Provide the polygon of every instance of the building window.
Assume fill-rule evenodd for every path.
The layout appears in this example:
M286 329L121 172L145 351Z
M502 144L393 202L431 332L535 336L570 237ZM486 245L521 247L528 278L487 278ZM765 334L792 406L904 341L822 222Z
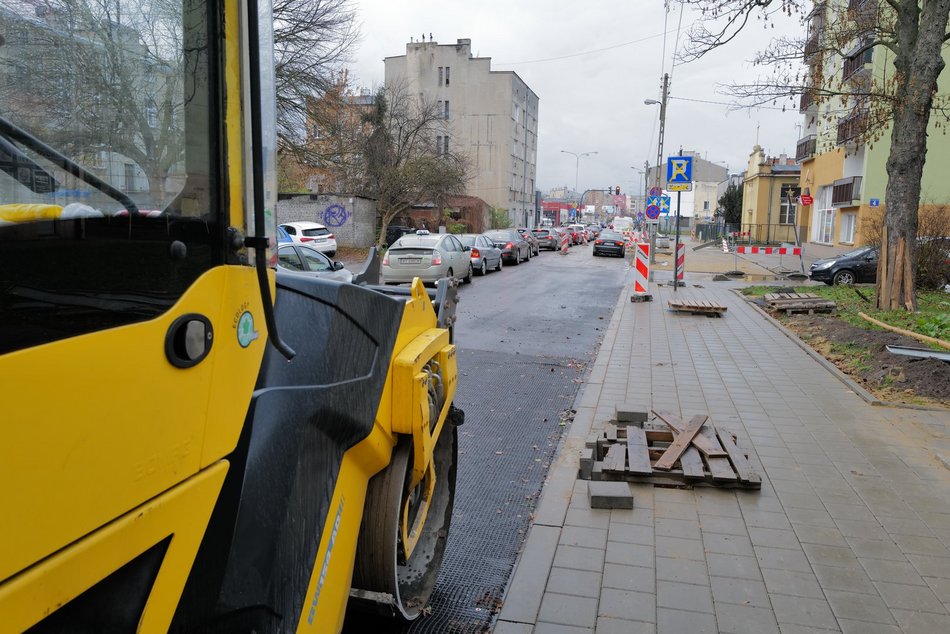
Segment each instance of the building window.
M856 222L856 213L842 213L841 217L840 238L840 242L847 243L853 243L854 239Z
M438 67L438 84L439 86L443 85L443 80L444 76L443 71L443 67Z
M442 142L442 138L444 138L440 135L436 137L436 146L435 150L437 156L441 154Z
M445 81L444 85L447 86L450 84L450 67L446 66L445 69Z
M834 216L835 208L819 209L816 214L815 233L815 241L820 243L831 244L833 240Z
M128 192L136 191L135 188L135 168L134 164L126 163L124 166L124 170L125 190Z
M709 202L710 201L706 200L704 201L703 202L703 207L704 211L709 211Z
M448 155L449 153L449 136L447 135L443 137L443 155Z
M779 213L779 224L796 224L797 207L793 201L798 192L798 186L791 184L786 184L781 186L780 194L781 198Z
M151 99L147 99L145 109L146 113L147 125L152 128L158 127L158 108L156 103Z
M450 110L449 105L449 101L445 99L443 106L444 106L443 111L444 119L448 120L449 118Z

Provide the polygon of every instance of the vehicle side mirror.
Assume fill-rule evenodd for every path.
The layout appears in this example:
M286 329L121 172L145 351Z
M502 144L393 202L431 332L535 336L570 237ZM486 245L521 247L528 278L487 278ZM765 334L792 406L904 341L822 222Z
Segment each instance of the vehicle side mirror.
M468 252L472 251L471 250L471 247L467 245L463 245L463 251Z
M333 264L333 270L338 271L338 270L342 270L344 268L344 264L343 263L338 261L334 261Z

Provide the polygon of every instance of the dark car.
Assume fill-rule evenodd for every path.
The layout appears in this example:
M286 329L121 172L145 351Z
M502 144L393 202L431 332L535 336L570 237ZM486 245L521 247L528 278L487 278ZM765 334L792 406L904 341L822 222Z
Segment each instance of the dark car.
M534 236L529 228L520 227L515 230L531 245L531 251L532 255L540 255L540 244L536 237Z
M485 233L502 252L503 259L517 265L524 261L530 260L532 251L530 245L521 235L517 230L493 230Z
M875 282L878 260L878 249L874 246L864 246L842 255L817 260L810 266L810 276L812 280L824 282L829 285L849 285L858 282Z
M531 231L532 236L539 242L539 248L546 248L552 250L557 250L560 246L560 234L555 228L536 228Z
M387 247L391 245L402 236L416 231L414 228L400 225L391 225L387 227L385 244L383 245Z
M617 232L609 230L603 230L593 244L593 256L606 255L611 255L623 257L625 254L625 245L624 236Z

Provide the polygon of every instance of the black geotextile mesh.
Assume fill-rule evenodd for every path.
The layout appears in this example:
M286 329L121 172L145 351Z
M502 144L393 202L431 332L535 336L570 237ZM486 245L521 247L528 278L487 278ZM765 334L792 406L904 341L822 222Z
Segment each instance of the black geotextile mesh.
M482 351L458 351L459 381L455 404L465 411L465 423L459 429L459 459L455 503L447 549L436 587L430 603L431 612L400 630L391 624L348 618L346 632L366 631L372 625L375 631L396 631L416 633L475 633L487 631L501 606L503 593L523 542L544 480L563 430L564 413L571 408L584 370L572 360Z

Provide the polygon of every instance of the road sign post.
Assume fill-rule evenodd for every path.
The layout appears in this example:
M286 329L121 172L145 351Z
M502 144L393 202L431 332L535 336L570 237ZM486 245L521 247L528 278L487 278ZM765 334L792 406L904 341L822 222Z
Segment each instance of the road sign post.
M668 191L677 191L677 206L675 216L675 235L673 288L675 293L680 283L678 277L678 259L680 240L680 221L681 195L682 191L690 191L692 187L692 157L687 156L668 157L667 184Z

